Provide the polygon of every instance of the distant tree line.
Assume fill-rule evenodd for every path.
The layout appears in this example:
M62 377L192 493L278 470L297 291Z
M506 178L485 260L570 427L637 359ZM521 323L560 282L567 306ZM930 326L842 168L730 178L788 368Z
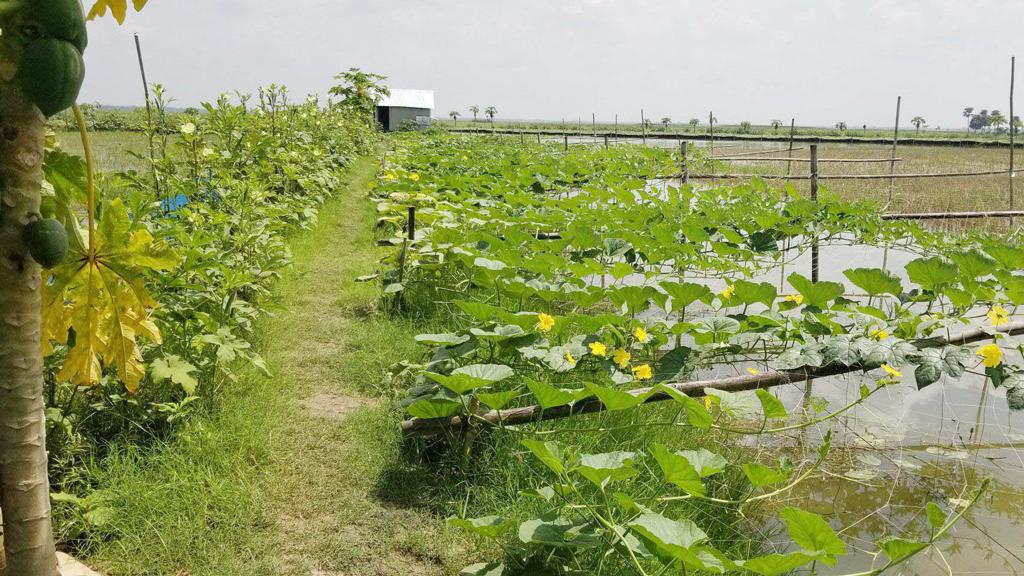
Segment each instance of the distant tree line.
M968 121L968 131L993 132L997 134L1005 133L1010 123L1008 119L998 110L992 110L982 109L976 113L974 107L964 107L962 114ZM1022 127L1022 123L1019 115L1015 115L1012 121L1014 133L1018 133Z

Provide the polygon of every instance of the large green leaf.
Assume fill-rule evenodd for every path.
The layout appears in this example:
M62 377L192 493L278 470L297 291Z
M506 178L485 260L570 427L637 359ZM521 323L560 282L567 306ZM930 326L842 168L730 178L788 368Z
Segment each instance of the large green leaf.
M830 302L842 296L845 292L845 287L840 283L827 281L813 282L809 279L797 273L792 273L787 277L787 281L804 297L804 304L817 307L822 309L827 308Z
M604 486L609 482L621 480L630 477L635 474L633 463L636 456L635 452L619 451L599 454L583 454L574 470L600 488Z
M928 542L923 542L911 541L899 538L888 538L877 542L878 547L887 555L892 562L899 562L928 547Z
M675 453L687 459L701 477L707 477L718 473L724 470L729 462L723 457L704 448L700 448L696 450L682 450Z
M820 557L823 562L830 565L835 565L837 555L846 555L846 546L824 519L819 515L792 507L786 507L780 513L787 526L788 532L792 540L803 548L808 554Z
M908 359L918 364L915 373L916 382L919 389L938 381L944 374L958 379L964 372L965 364L971 356L970 351L962 347L949 345L939 348L926 348Z
M668 482L680 488L688 494L701 496L705 495L705 487L702 481L702 476L686 457L669 451L664 445L654 444L650 450L660 467L664 478Z
M487 386L510 377L515 373L509 366L493 364L475 364L455 369L450 375L445 375L428 372L425 375L457 394L463 394L474 389Z
M577 400L580 396L579 391L558 388L548 384L528 378L524 378L527 386L536 398L538 405L545 409L569 404Z
M768 282L763 282L755 283L740 279L733 282L735 290L731 304L744 304L748 305L757 303L761 303L771 309L777 296L777 291L774 285Z
M959 271L956 264L941 256L927 258L920 258L913 260L906 265L906 269L909 279L926 290L936 291L943 286L957 281Z
M843 273L851 283L865 291L870 296L876 296L887 294L898 296L902 293L902 285L899 277L890 271L876 268L856 268L845 270Z
M692 283L664 281L658 285L671 297L671 308L669 312L685 309L695 302L698 301L710 302L714 295L706 285Z
M428 419L449 417L463 408L462 404L456 400L443 398L429 398L415 401L406 408L407 412L411 415L417 418Z
M511 522L499 516L487 516L477 518L465 519L454 517L447 518L447 525L457 528L485 537L492 538L499 536L506 531L512 526Z

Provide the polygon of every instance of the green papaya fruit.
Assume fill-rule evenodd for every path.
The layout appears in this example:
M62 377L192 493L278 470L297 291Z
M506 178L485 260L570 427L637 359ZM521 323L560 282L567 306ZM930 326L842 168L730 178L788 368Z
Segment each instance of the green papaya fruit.
M48 117L58 113L70 107L75 103L85 77L85 65L81 54L72 43L54 38L41 38L30 43L21 56L17 77L22 92Z
M21 16L21 25L36 27L35 31L40 37L61 39L70 43L82 54L86 50L88 40L83 9L80 0L29 0Z
M44 268L49 269L59 265L67 256L69 249L68 235L63 225L55 219L40 219L31 223L24 229L23 240L28 248L32 258Z

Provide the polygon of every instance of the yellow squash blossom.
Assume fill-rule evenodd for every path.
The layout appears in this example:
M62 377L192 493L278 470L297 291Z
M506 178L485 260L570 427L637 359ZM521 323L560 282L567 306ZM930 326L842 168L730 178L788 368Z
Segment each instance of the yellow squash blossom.
M592 354L599 357L605 357L607 353L607 348L604 343L598 342L592 342L588 344L588 346Z
M633 372L634 376L637 380L647 380L651 379L653 375L651 367L647 364L643 364L633 368Z
M410 179L415 182L419 180L421 178L420 177L418 173L413 173L410 175Z
M576 365L576 361L575 359L570 352L566 351L565 357L566 361L571 365L569 366L574 366Z
M649 339L649 335L643 327L636 327L633 331L633 336L641 343L646 343Z
M541 332L547 333L551 331L555 323L555 319L551 316L541 312L538 316L538 320L537 329Z
M385 177L388 181L392 181L396 179L396 175L393 173L390 172L386 174Z
M627 366L631 358L631 354L623 348L618 348L613 354L613 360L620 368L625 369Z
M990 368L995 368L1001 364L1002 352L1000 348L995 344L988 344L976 350L976 354L982 358L983 365Z
M869 331L869 336L874 339L880 341L889 338L890 334L886 330L882 329L873 329Z
M804 300L804 296L798 293L797 293L787 295L785 300L788 302L793 302L797 305L801 305Z
M704 404L706 409L710 411L712 407L713 403L710 396L705 396L704 399Z
M734 295L736 289L734 285L729 285L724 289L719 294L722 300L730 300Z
M1009 314L1007 310L1001 306L996 305L986 314L994 326L1000 326L1009 322Z
M888 375L895 378L899 378L903 376L902 373L891 366L887 364L882 364L881 368L882 367Z
M745 370L752 375L759 375L760 373L757 369L750 367L749 367Z

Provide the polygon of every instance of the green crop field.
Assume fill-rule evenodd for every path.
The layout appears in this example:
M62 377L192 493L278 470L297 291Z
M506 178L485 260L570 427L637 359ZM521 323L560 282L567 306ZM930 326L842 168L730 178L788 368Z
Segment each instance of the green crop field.
M989 574L1022 573L1024 369L1024 217L923 219L921 213L1020 210L1006 129L1019 121L995 111L963 109L971 133L930 130L921 116L894 152L883 129L799 128L795 150L772 140L784 126L722 125L704 139L700 121L617 127L631 136L564 137L562 123L462 122L387 133L381 123L429 108L427 91L393 95L386 76L348 67L325 93L299 97L278 83L178 108L170 89L148 84L146 108L78 104L105 85L85 82L86 19L139 19L139 31L167 33L144 18L181 9L166 2L107 1L0 2L0 256L0 576L93 576L85 564L108 576L561 576ZM299 9L289 5L279 15L283 26Z

